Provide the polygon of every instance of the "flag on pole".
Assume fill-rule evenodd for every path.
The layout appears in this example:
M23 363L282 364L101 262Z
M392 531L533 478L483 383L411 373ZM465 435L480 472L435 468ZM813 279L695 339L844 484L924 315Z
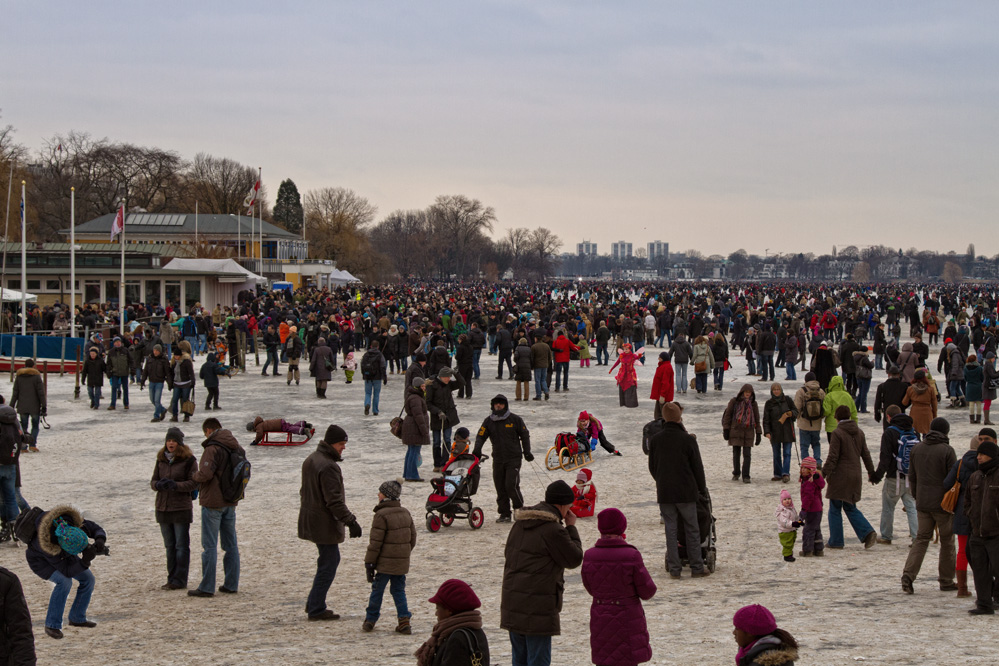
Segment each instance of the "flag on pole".
M124 209L124 205L122 205L117 212L111 228L111 241L113 241L116 236L124 231L124 218L125 214Z
M259 178L255 183L251 189L249 193L244 200L244 208L250 209L256 202L257 195L261 184Z

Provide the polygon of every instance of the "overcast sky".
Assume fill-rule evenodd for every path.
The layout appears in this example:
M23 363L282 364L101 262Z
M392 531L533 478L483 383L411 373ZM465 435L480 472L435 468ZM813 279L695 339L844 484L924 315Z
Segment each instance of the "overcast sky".
M999 2L456 2L208 2L5 3L0 123L15 125L18 140L35 150L51 135L73 129L102 137L171 149L190 159L200 150L261 167L270 195L290 176L302 191L325 186L349 186L379 207L379 218L397 209L424 208L439 194L465 194L497 209L497 237L510 227L550 227L571 251L585 237L607 254L611 241L668 241L672 250L829 253L832 246L873 244L961 251L972 241L980 254L999 252L995 226L999 197Z

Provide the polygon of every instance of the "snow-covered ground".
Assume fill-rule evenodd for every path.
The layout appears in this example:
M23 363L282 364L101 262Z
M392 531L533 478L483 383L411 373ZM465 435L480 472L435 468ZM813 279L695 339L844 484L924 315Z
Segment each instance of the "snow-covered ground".
M132 387L130 412L89 411L85 395L73 401L73 377L49 377L49 420L53 427L40 436L41 452L21 458L25 499L44 508L71 501L107 529L112 556L94 561L97 585L90 611L97 629L66 628L62 642L46 637L42 628L51 585L30 573L20 548L0 547L0 563L20 575L33 617L40 664L63 662L68 650L76 664L330 664L408 664L435 622L429 598L445 578L468 580L480 596L494 664L510 663L509 641L499 626L499 600L507 526L495 524L495 494L487 471L476 499L488 515L484 528L473 532L464 521L433 535L423 525L429 484L405 484L402 502L413 514L420 534L407 583L414 635L395 635L394 609L388 593L374 634L360 632L368 595L362 562L379 483L401 476L404 451L387 427L402 405L402 377L391 376L377 417L363 415L363 383L343 384L342 374L330 384L328 401L316 400L311 379L286 387L284 378L260 377L251 365L249 374L222 382L220 420L244 443L250 441L243 425L255 415L309 420L319 428L316 439L302 447L252 447L253 477L237 518L242 573L238 594L200 599L158 589L166 580L163 548L148 481L168 423L152 424L147 394ZM782 484L770 482L771 456L766 441L754 451L752 485L731 482L731 452L721 436L721 410L745 380L745 364L739 356L722 392L682 396L687 428L698 435L717 518L718 570L708 579L670 580L663 566L665 544L651 479L640 446L641 428L651 417L650 385L658 349L649 349L649 363L639 370L640 409L618 408L616 386L604 367L571 368L570 394L553 394L550 402L510 402L530 427L536 460L522 469L522 490L529 505L541 499L547 483L560 477L572 484L574 474L545 471L542 457L559 431L572 429L579 410L594 411L624 455L613 458L598 447L592 467L601 509L615 505L628 515L628 539L640 549L660 591L646 606L656 664L730 664L735 654L730 617L742 604L763 603L802 644L801 664L850 664L995 663L996 619L966 615L973 602L936 589L937 545L930 546L914 596L903 595L899 580L909 541L900 503L895 518L895 544L866 550L852 537L844 550L791 563L782 561L773 513ZM341 621L308 623L303 609L314 571L315 547L296 538L301 464L330 422L343 426L350 436L343 467L349 506L359 517L366 535L342 544L342 563L328 599ZM589 599L577 571L567 571L561 636L553 640L553 664L589 664ZM495 357L485 356L473 399L458 401L462 423L474 433L497 392L513 398L513 382L495 380ZM970 425L965 411L940 410L952 420L952 442L960 455L979 426ZM859 507L876 528L880 517L880 487L866 486ZM200 530L197 516L192 527L191 588L200 580ZM203 388L198 391L199 412L191 423L180 425L200 455ZM881 428L869 414L860 416L876 461ZM595 518L578 521L585 548L597 539ZM754 381L762 406L770 384ZM431 454L426 447L422 475L430 476ZM877 372L869 404L884 374ZM792 394L802 380L784 386Z

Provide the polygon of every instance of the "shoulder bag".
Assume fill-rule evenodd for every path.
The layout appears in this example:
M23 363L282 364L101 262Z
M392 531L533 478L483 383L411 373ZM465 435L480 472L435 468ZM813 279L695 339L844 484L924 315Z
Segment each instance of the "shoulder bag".
M961 484L959 480L960 476L961 465L963 464L963 459L959 461L959 462L954 485L949 490L945 492L941 502L941 508L948 513L953 514L955 510L961 488Z
M402 430L404 419L403 414L406 406L404 405L398 416L393 418L390 423L390 432L396 437L400 439L402 438Z

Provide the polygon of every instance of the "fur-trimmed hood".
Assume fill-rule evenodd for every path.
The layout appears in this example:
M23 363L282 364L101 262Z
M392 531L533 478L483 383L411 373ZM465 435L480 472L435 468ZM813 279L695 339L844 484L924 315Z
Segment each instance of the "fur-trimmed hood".
M551 505L544 503L530 507L514 510L513 515L514 521L520 521L524 522L533 521L539 521L540 523L553 522L559 522L561 518L560 512ZM534 527L531 525L525 525L526 528Z
M36 368L32 367L24 367L16 371L16 376L29 375L39 375L41 374Z
M58 556L63 552L55 536L54 521L61 516L67 516L74 527L83 527L83 518L80 512L70 505L60 505L43 514L38 525L37 534L39 545L43 552L54 557Z
M791 664L798 659L798 650L789 646L784 646L779 649L766 651L759 654L753 659L753 663L763 666L782 666L786 664Z

